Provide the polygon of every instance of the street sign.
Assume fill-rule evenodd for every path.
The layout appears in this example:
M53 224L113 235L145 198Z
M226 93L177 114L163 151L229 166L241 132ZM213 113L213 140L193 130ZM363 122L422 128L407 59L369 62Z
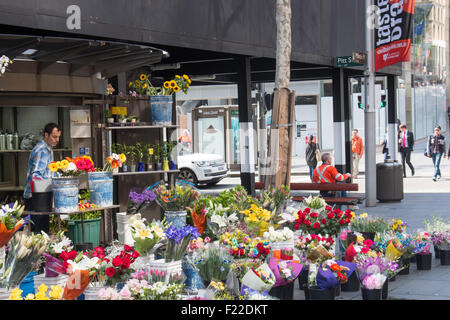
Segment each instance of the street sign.
M352 55L352 61L359 64L364 65L366 61L366 54L357 52L353 52Z
M335 60L335 66L338 67L344 67L357 66L361 66L364 64L357 63L353 61L353 57L351 56L342 56L340 57L336 57Z

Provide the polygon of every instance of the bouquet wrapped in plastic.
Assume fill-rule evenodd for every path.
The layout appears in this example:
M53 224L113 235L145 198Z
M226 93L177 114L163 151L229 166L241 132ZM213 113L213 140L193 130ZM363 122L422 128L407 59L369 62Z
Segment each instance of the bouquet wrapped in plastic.
M203 281L207 283L211 282L214 279L221 281L225 281L229 272L231 266L232 260L231 256L226 249L219 247L209 246L205 246L201 251L195 258L193 262L194 266L198 269L198 272Z
M194 226L198 228L198 232L202 235L203 235L206 226L207 212L205 204L198 202L194 203L193 208L187 207L188 211L189 210Z
M242 284L250 288L259 292L269 291L274 285L276 281L275 276L267 263L264 263L259 267L255 269L250 269L245 275L242 280Z
M21 216L24 211L25 207L18 205L17 200L14 204L4 205L0 208L0 248L2 248L11 238L15 233L18 230L22 227L29 218L29 217L23 219Z
M13 287L17 287L33 268L42 254L43 254L46 249L48 241L48 237L45 233L26 235L23 233L18 233L9 241L9 250L5 265L5 272L2 278L1 284L9 288Z
M303 268L303 264L300 264L299 261L289 260L285 260L272 257L269 262L269 266L274 275L275 275L276 281L274 284L274 287L283 286L292 282L297 278Z

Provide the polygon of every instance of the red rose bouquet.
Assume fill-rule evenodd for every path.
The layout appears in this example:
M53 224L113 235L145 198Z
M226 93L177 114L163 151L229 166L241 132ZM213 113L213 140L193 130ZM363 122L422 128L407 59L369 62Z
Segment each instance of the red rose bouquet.
M333 209L328 205L321 209L312 209L308 207L298 211L298 219L295 220L294 229L303 231L310 234L327 234L333 236L337 236L339 233L341 228L349 225L352 220L353 216L352 212L349 209L344 212L339 209Z
M127 278L129 278L134 271L130 266L136 259L136 258L140 256L138 252L128 245L124 245L124 249L110 261L108 263L105 272L107 277L106 282L107 285L114 285L118 282L125 282Z

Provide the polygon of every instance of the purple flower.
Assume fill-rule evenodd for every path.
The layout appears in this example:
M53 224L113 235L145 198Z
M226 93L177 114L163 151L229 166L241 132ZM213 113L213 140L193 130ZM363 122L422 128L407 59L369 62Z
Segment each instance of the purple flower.
M193 227L189 225L183 226L182 228L178 228L172 225L165 231L167 238L174 240L175 243L177 243L183 239L189 236L190 236L191 239L197 239L200 235L197 230L199 229L197 227Z

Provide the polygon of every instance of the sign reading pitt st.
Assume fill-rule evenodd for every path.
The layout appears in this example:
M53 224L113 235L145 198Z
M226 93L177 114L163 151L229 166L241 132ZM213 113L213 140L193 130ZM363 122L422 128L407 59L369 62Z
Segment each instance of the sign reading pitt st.
M66 10L66 13L68 16L66 20L66 25L69 30L81 30L81 10L79 6L77 5L69 5Z

